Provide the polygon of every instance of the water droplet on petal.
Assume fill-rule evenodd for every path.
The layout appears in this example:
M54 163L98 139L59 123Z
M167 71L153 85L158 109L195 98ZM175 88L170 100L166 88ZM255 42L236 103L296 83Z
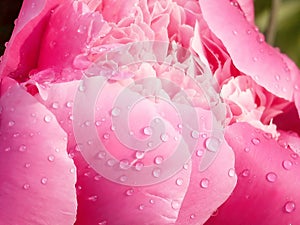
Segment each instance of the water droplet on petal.
M183 169L187 170L188 168L188 164L187 163L183 165Z
M25 152L27 148L25 145L21 145L19 148L20 153L21 152Z
M156 178L158 178L160 176L161 172L162 171L158 168L156 168L152 171L152 175Z
M99 196L94 195L89 197L88 196L88 200L93 202L97 201L98 197Z
M180 202L175 200L174 199L171 203L171 207L176 210L180 208Z
M139 210L142 210L146 207L142 204L140 205L139 206Z
M9 121L8 124L9 127L11 127L15 125L15 121Z
M151 136L152 134L152 128L148 126L149 127L145 127L143 130L143 133L148 136ZM151 147L151 146L150 145L150 147Z
M167 134L162 134L160 137L160 138L162 141L163 142L167 142L169 137L168 136Z
M257 41L260 43L263 43L265 40L265 38L263 34L259 33L257 37Z
M94 175L94 180L97 181L98 181L103 177L100 175L96 175L95 177Z
M98 153L97 156L99 159L104 159L106 155L106 152L102 151Z
M250 174L250 170L248 169L246 169L242 171L242 176L244 177L248 177Z
M73 102L71 101L67 101L66 103L66 107L69 108L71 108L73 106Z
M107 161L107 165L111 167L115 165L116 161L114 159L110 159L108 160Z
M51 162L53 162L55 160L55 156L53 155L49 155L48 157L48 161Z
M251 148L248 147L244 148L245 153L246 152L249 152L251 150L249 149Z
M283 168L287 170L290 170L292 168L293 164L290 160L284 160L282 163Z
M143 151L138 151L135 153L135 157L138 159L143 159L145 155L145 152Z
M144 165L142 162L137 162L135 166L135 168L137 171L141 171L143 169Z
M230 177L234 177L235 175L235 170L232 168L230 168L228 172L228 176Z
M205 151L201 149L196 151L196 156L200 157L203 156L204 152Z
M119 108L116 107L112 109L111 114L112 116L116 117L120 115L121 111Z
M190 219L195 219L196 215L195 217L195 214L191 214L190 217Z
M204 188L204 189L208 188L209 184L209 180L207 178L203 178L200 182L200 187Z
M44 121L47 123L51 122L52 118L50 115L46 115L45 117L44 115Z
M260 139L256 138L254 138L250 141L255 145L256 145L260 143Z
M8 147L4 149L5 152L9 152L11 149L12 148Z
M28 168L32 165L29 163L25 163L24 167L27 168Z
M107 140L109 139L110 135L107 133L106 132L103 136L104 139Z
M119 164L120 169L121 169L125 170L130 168L130 165L128 160L121 160Z
M293 201L289 201L285 203L287 204L284 205L284 209L286 213L293 213L291 212L295 211L296 205Z
M45 185L47 183L48 179L45 177L44 176L41 180L41 183Z
M163 161L163 157L161 156L156 156L154 160L154 163L158 165L160 165Z
M133 189L129 189L124 193L128 196L132 196L134 194L134 190Z
M53 102L51 106L53 109L58 109L59 107L59 106L58 102Z
M150 199L149 202L150 204L154 204L156 202L152 199Z
M200 135L198 131L194 130L191 132L191 134L192 138L197 139L198 139Z
M118 179L122 182L126 182L128 178L127 176L123 175Z
M30 185L28 184L24 184L23 187L24 190L28 190L30 187Z
M218 149L220 145L220 140L218 138L214 137L210 137L208 138L207 138L205 142L205 147L206 145L207 150L214 152L216 152Z
M176 181L176 185L181 186L183 183L183 179L182 178L178 178Z
M274 183L277 179L277 175L273 172L271 172L267 174L266 177L267 181L272 182L270 183Z
M233 35L237 35L239 33L235 30L232 31Z

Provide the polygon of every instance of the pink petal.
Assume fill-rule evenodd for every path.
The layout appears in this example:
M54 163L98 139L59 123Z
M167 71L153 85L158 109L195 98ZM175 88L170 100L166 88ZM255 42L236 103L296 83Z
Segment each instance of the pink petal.
M264 87L269 91L279 97L292 101L295 90L294 86L296 81L298 83L299 71L297 68L292 68L290 64L282 54L264 42L260 33L256 31L253 25L246 20L239 9L231 5L229 1L225 0L211 0L213 1L200 0L199 2L202 10L203 16L212 32L221 40L229 53L236 67L244 73L250 76L260 85Z
M230 225L251 224L266 224L270 225L287 224L300 224L299 212L300 196L299 191L300 179L299 175L300 171L299 156L289 149L283 147L268 134L266 134L246 123L237 123L227 128L226 133L226 139L235 152L236 158L236 172L239 177L237 186L229 199L219 208L217 213L205 225L232 224Z
M9 76L17 79L18 80L26 80L28 72L32 69L37 65L38 57L40 49L40 45L44 31L45 27L46 27L51 13L49 12L53 9L62 1L60 0L55 0L51 1L43 0L36 1L32 0L24 0L18 19L16 21L16 25L1 62L0 67L0 72L1 76Z
M190 184L180 211L179 217L175 223L179 225L184 224L203 224L214 212L231 194L236 184L237 178L234 172L234 156L233 152L227 144L226 142L223 142L219 150L217 158L213 162L213 163L208 169L203 172L199 172L199 166L200 162L199 157L195 156L193 158L193 165ZM203 184L204 179L208 179L209 183L208 189Z
M88 50L93 41L97 38L104 35L108 32L109 28L101 16L98 12L92 13L86 5L80 2L75 2L72 4L70 3L61 5L52 15L47 28L45 31L45 35L42 43L40 47L40 55L38 63L39 69L53 68L55 72L60 72L69 68L73 69L76 65L73 64L74 58L84 53L88 54ZM58 77L64 75L57 74L55 75L57 79L71 80L75 78L80 79L82 75L80 72L76 77Z
M60 127L57 122L54 115L21 88L20 86L13 84L2 94L0 102L1 124L0 130L1 136L0 143L1 147L0 152L0 209L0 219L2 224L22 224L26 225L39 224L55 224L62 225L73 224L76 217L75 168L73 163L66 153L66 134ZM1 86L5 86L9 79L4 79Z
M254 1L252 0L237 0L237 1L239 5L243 11L245 16L250 23L254 24L255 20L254 22L255 17L254 8ZM234 1L235 0L231 1L234 2Z

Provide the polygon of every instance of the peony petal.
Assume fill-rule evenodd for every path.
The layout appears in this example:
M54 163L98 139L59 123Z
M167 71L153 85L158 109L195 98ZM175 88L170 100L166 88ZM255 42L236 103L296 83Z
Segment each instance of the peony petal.
M254 24L255 22L254 4L254 1L252 0L237 0L237 1L239 5L243 11L245 16L250 23Z
M237 178L234 171L234 155L232 151L225 141L224 141L221 146L217 157L209 168L203 172L199 172L199 157L195 156L193 158L193 165L190 184L187 192L178 218L176 222L177 225L186 224L203 224L214 212L231 194L236 184ZM206 178L209 182L209 187L203 186L203 182Z
M299 157L292 151L283 147L269 135L257 129L246 123L237 123L227 128L225 137L229 144L233 149L236 156L236 172L239 177L238 183L236 188L229 199L221 206L216 214L205 225L222 224L229 224L233 225L248 224L266 224L270 225L287 224L300 224L299 212L300 196L299 191L300 179L299 175L300 171Z
M0 152L0 219L2 224L22 224L26 225L39 224L47 224L70 225L74 223L76 216L75 168L73 163L66 153L66 134L60 127L57 122L54 115L16 84L13 84L2 94L0 102L1 124L0 131L1 135L0 144L1 145ZM1 86L5 86L7 82L12 83L8 79L4 79Z
M299 70L291 66L289 62L286 60L285 56L281 54L274 48L265 43L260 33L257 32L253 25L248 22L243 16L238 8L231 5L229 1L225 0L211 0L213 1L200 0L199 2L202 10L203 16L212 31L223 43L230 55L236 67L244 73L250 76L259 84L275 95L287 99L285 100L293 101L295 88L295 82L299 82Z
M15 28L13 32L10 40L3 56L2 61L0 65L0 71L1 77L5 76L9 76L21 81L28 79L28 72L36 66L40 49L40 46L44 30L48 22L51 13L49 12L53 9L62 1L60 0L41 0L37 1L31 0L24 0L18 19L16 21Z

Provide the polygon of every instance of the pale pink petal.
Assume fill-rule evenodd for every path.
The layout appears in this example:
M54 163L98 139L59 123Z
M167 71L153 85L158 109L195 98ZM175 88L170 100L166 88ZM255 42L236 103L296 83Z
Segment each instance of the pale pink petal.
M68 156L66 151L67 143L67 137L64 131L60 127L56 120L55 116L42 105L37 100L16 84L13 84L2 94L0 102L1 125L0 130L1 136L0 143L0 194L0 219L2 224L22 224L26 225L39 224L43 224L72 225L76 218L76 193L75 189L76 175L75 177L76 170L72 160ZM1 86L5 86L8 81L4 79Z
M299 212L300 196L299 191L300 179L299 175L300 171L299 157L291 150L283 147L269 135L257 129L246 123L237 123L227 128L225 137L229 144L234 150L236 157L236 172L239 178L237 185L231 196L218 210L205 225L232 224L230 225L251 224L266 224L270 225L287 224L300 224Z
M200 0L199 2L204 18L212 32L221 40L231 57L235 66L242 72L250 76L259 84L275 95L287 99L285 100L293 101L293 97L295 90L294 86L296 81L298 80L299 70L295 68L292 68L286 58L274 48L265 43L261 34L256 31L255 27L246 20L238 8L230 4L230 2L226 0L211 0L213 1Z
M254 8L254 1L252 0L237 0L237 1L239 5L243 11L245 16L249 22L254 24L255 20L254 22L255 17ZM233 2L236 0L231 1Z
M0 72L1 76L9 76L21 81L28 79L28 72L32 69L36 67L40 50L40 46L45 28L48 22L51 15L51 10L56 8L59 3L63 1L59 0L52 0L54 1L44 0L35 1L33 0L24 0L19 16L15 23L16 25L6 49L1 62L0 67Z

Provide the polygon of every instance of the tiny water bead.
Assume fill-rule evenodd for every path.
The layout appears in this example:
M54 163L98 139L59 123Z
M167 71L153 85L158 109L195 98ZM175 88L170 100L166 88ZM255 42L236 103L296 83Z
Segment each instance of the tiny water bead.
M47 123L51 122L52 118L50 115L45 115L44 117L44 121Z
M142 205L139 205L138 209L139 207L139 210L144 210L145 206L146 205L140 204Z
M198 131L194 130L191 132L191 137L195 139L198 139L200 135L200 133Z
M196 156L200 157L203 156L204 152L204 150L202 149L196 151Z
M48 180L46 177L43 177L41 180L41 182L43 185L47 184Z
M154 204L156 202L152 199L150 199L149 202L150 204Z
M183 179L182 178L178 178L177 180L176 178L176 185L181 186L183 183Z
M244 151L248 153L250 150L250 148L249 147L245 147L244 150Z
M242 172L242 176L244 177L248 177L250 174L250 170L248 169L244 169Z
M117 162L113 159L109 159L108 161L107 159L107 165L111 167L113 167L116 163Z
M73 106L73 102L71 101L67 101L66 103L66 107L69 108L71 108Z
M103 133L103 138L106 140L108 140L110 136L110 134L106 133L104 135Z
M29 190L30 186L30 185L26 183L26 184L23 185L23 189L25 190Z
M284 206L284 211L287 213L292 213L294 210L295 212L296 206L295 202L291 201L288 201Z
M235 170L232 168L230 168L228 172L228 176L230 177L234 177L235 175Z
M9 127L11 127L15 125L15 121L9 121L8 124Z
M163 142L167 142L169 137L168 136L167 134L161 134L160 138L162 141Z
M200 187L205 189L209 187L209 180L207 178L203 178L200 182Z
M145 127L143 130L143 133L148 136L151 136L152 134L152 128L148 126L149 127ZM150 147L151 147L151 146L150 145Z
M196 215L195 217L195 214L191 214L190 217L190 219L195 219Z
M97 195L93 195L93 196L88 197L88 200L93 202L97 201L98 197Z
M283 168L287 170L290 170L292 168L293 164L290 160L284 160L282 163Z
M53 102L51 106L53 109L58 109L59 107L59 106L58 102Z
M260 143L260 139L256 138L254 138L250 141L255 145L258 145Z
M137 171L141 171L143 169L144 165L142 162L137 162L135 166L135 168Z
M25 152L27 149L26 145L21 145L19 148L20 153L21 152Z
M154 160L154 163L158 165L160 165L163 161L163 157L161 156L156 156Z
M180 208L180 202L176 200L173 200L171 203L171 207L176 210Z
M205 146L207 149L208 150L214 152L216 152L219 148L220 144L220 140L218 138L214 137L210 137L208 138L207 138L205 142Z
M32 165L29 163L25 163L24 166L26 168L28 168Z
M145 152L141 151L136 151L135 156L137 159L143 159L145 155Z
M121 111L119 108L116 107L112 109L111 114L113 117L116 117L120 115Z
M54 162L55 158L55 156L53 155L49 155L48 158L49 163L50 162Z
M118 179L122 182L126 182L128 178L126 175L123 175Z
M94 178L95 181L99 181L102 177L101 175L95 175Z
M273 172L269 172L266 176L267 181L273 183L277 180L277 174L276 174Z
M125 170L129 169L130 168L130 164L129 161L124 159L125 160L121 160L119 164L120 169Z
M133 189L129 189L124 193L128 196L132 196L134 194L134 190Z
M104 159L106 155L106 152L102 151L98 153L97 156L98 159Z
M152 172L153 177L157 178L160 177L161 171L159 168L155 168Z

